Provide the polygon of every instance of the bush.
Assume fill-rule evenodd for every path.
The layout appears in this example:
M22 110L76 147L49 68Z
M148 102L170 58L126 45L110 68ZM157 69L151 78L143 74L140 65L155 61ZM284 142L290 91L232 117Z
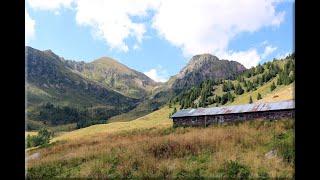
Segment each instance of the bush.
M229 161L225 162L223 166L219 171L222 175L223 178L226 178L231 179L229 178L235 179L233 178L240 179L249 179L251 172L250 174L250 170L248 166L239 163L239 162L230 160L232 161Z
M48 144L53 134L51 133L53 132L49 132L46 128L43 128L39 130L38 135L32 136L28 135L27 138L27 147L30 148L28 147L42 146Z
M169 112L169 118L171 118L171 116L177 112L177 110L175 106L173 110L170 114Z
M262 98L262 97L260 93L259 92L257 96L257 100L263 99Z
M103 124L107 121L105 120L99 120L85 119L81 119L77 122L76 127L78 129L86 127L93 125L99 124Z
M249 104L252 104L253 102L251 95L249 98Z
M258 179L270 179L270 177L268 173L264 170L259 170L258 173Z
M235 92L237 95L240 95L244 93L244 91L240 84L239 83L236 87Z
M294 139L294 135L292 131L286 131L288 132L277 134L279 135L275 135L273 144L273 148L276 149L279 154L283 159L285 162L290 163L295 163L295 150Z
M271 86L270 87L270 91L274 91L272 90L276 89L276 86L274 82L273 82Z

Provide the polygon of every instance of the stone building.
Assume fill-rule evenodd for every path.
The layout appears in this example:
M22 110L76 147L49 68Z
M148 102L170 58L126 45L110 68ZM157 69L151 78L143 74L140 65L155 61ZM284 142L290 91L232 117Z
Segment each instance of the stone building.
M172 120L173 118L174 127L181 126L207 126L211 124L214 124L228 122L243 121L260 119L271 120L285 118L294 118L295 114L295 109L294 100L283 101L270 103L259 103L239 105L227 106L206 108L188 109L182 109L171 116Z

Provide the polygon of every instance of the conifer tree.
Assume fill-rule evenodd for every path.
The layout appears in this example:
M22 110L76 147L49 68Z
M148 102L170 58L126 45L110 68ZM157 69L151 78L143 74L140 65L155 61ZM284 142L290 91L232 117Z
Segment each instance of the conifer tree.
M259 94L258 92L257 99L258 100L262 99L260 92Z
M253 102L252 97L250 95L249 102L251 105Z
M273 82L271 86L270 85L270 90L273 91L276 87L275 83Z
M176 113L177 111L176 107L174 107L172 114Z
M244 91L241 86L240 83L236 86L235 93L238 95L240 95L244 93Z

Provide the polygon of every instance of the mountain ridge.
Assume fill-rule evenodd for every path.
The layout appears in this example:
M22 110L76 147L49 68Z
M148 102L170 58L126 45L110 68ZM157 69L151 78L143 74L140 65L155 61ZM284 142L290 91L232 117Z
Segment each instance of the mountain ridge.
M128 97L127 97L108 88L103 86L102 84L86 78L79 74L74 73L68 68L65 65L61 58L47 51L45 52L30 47L26 47L27 67L27 93L27 103L28 119L49 122L52 124L68 123L69 121L60 120L72 114L74 115L70 119L71 122L77 122L82 118L77 117L82 113L84 119L91 117L93 120L92 112L90 117L87 111L84 116L83 113L89 108L95 108L98 117L106 120L110 117L127 111L135 107L140 100ZM61 114L51 114L57 111ZM67 107L70 109L60 109L63 108Z
M47 107L52 108L51 106L44 106L44 102L50 102L62 107L80 107L89 112L94 110L96 116L91 116L95 118L104 118L104 122L110 118L116 121L121 120L122 114L128 112L127 117L134 118L140 117L153 111L158 109L169 101L170 98L176 95L183 90L197 85L203 81L209 79L226 79L231 78L240 73L245 69L243 65L235 61L221 60L210 54L202 54L193 56L185 67L177 74L164 83L159 83L154 81L143 73L130 68L116 60L112 58L105 56L96 59L90 62L67 60L57 55L51 50L46 50L42 51L26 46L26 53L28 61L28 76L27 87L29 96L28 103L31 107L28 111L31 112L32 117L38 117L41 112ZM36 53L37 57L27 54L30 50ZM53 108L60 108L54 106Z
M112 89L124 95L129 97L141 99L141 97L147 96L152 90L152 89L161 84L154 81L150 78L144 74L128 67L113 59L105 56L106 57L101 57L92 61L88 63L66 60L67 66L73 70L74 70L88 78L96 81L101 83L107 87Z

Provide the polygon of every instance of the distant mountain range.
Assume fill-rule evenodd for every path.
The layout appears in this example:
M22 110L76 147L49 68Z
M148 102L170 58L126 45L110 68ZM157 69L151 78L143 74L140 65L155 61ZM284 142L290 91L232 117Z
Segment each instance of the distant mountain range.
M132 118L143 115L158 108L162 105L168 102L171 97L180 92L193 86L199 85L203 81L207 79L229 79L246 70L244 66L235 61L221 60L214 56L209 54L195 55L189 62L177 75L171 77L168 82L160 83L154 81L144 74L128 67L111 58L103 57L88 63L76 61L68 60L58 56L50 50L42 51L26 46L27 72L27 88L28 120L44 122L50 125L55 125L55 123L49 122L43 114L49 110L44 110L46 104L50 103L58 107L72 107L79 111L78 115L70 117L71 121L76 123L81 110L95 110L91 117L105 121L114 116L123 114L132 112ZM69 121L61 121L65 124ZM62 114L66 110L61 110ZM61 118L65 117L61 114Z
M65 61L66 66L82 75L87 78L101 83L105 86L109 88L126 96L139 99L144 97L150 94L153 88L157 86L161 85L161 83L157 83L144 74L135 70L131 69L115 60L111 58L107 57L103 57L89 63L73 61Z

